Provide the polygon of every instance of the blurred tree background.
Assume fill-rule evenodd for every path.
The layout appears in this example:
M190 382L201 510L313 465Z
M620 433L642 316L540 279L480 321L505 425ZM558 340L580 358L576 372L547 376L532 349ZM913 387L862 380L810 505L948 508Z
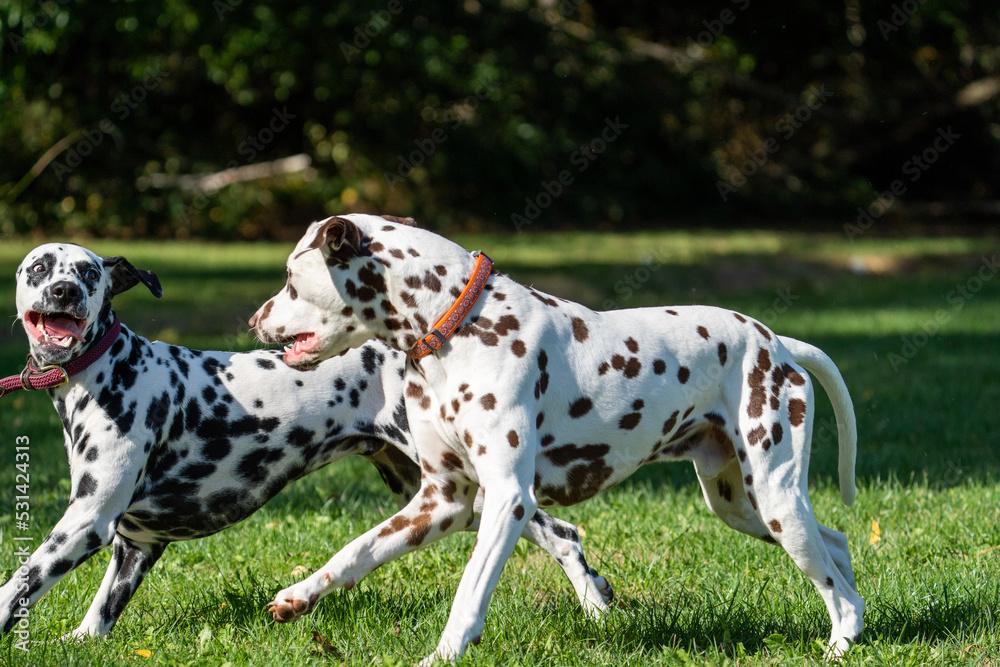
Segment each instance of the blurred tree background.
M989 225L999 213L1000 10L992 3L928 0L767 3L750 0L663 3L632 0L469 0L453 3L377 0L369 3L208 1L127 2L0 0L0 236L77 234L127 237L290 238L312 219L337 212L367 211L416 216L422 225L437 230L599 228L700 224L834 226L871 220L960 219L966 224Z

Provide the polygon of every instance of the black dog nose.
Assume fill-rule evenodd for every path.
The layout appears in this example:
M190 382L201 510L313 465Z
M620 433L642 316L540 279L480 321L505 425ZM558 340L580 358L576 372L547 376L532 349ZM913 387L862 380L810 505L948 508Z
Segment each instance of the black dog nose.
M78 285L72 282L66 281L63 281L52 284L49 289L50 294L55 302L60 305L70 304L76 301L81 295L81 291Z

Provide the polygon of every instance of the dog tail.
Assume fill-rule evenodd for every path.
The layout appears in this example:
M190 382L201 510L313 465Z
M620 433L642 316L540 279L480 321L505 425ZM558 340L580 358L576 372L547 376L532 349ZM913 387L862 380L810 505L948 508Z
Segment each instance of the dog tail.
M857 425L853 404L848 390L842 376L834 362L822 351L816 347L801 341L785 337L779 337L780 341L792 355L793 359L815 377L823 387L832 403L836 418L839 441L839 481L842 501L850 507L855 501L855 468L857 444Z

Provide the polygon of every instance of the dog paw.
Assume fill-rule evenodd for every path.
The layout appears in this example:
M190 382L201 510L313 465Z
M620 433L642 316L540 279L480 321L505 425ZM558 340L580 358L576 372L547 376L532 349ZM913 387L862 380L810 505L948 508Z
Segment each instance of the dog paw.
M275 600L269 603L268 610L274 621L281 623L291 622L311 612L319 598L319 594L314 594L307 600L295 598L293 593L282 591L276 596Z

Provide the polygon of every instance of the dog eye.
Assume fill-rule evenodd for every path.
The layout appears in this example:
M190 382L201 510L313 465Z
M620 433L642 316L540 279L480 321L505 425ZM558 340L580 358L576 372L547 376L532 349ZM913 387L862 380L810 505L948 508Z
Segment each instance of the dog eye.
M95 269L89 269L84 276L87 281L96 281L99 277L99 272Z
M29 269L31 273L38 274L42 274L47 270L45 265L41 262L37 262Z

